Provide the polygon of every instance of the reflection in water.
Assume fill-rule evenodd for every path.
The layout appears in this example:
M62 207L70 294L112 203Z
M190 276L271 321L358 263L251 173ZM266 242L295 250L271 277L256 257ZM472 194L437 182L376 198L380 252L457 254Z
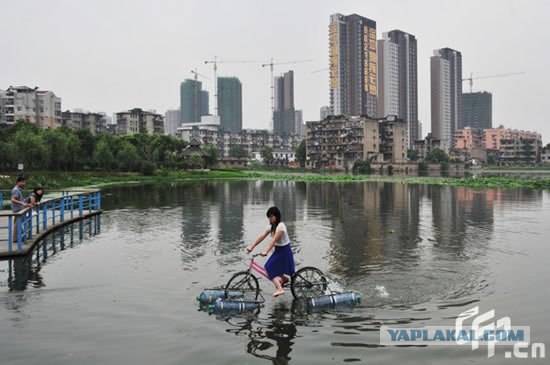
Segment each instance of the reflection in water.
M220 255L226 255L239 249L239 245L243 242L244 216L244 209L246 201L246 191L248 183L243 181L229 184L224 184L218 191L218 201L221 203L218 211L220 218L218 218L219 224L217 239L218 246Z
M266 320L259 323L253 318L234 317L225 320L231 326L225 331L231 333L237 336L248 336L250 340L246 346L246 352L258 358L270 360L273 364L278 365L288 364L291 359L290 355L297 333L296 322L293 316L294 310L288 308L285 303L280 303L272 308ZM293 307L296 305L294 300Z
M44 287L46 285L40 273L41 267L50 259L55 255L68 248L71 248L80 243L86 237L90 237L100 233L101 225L101 216L97 215L85 220L79 221L63 227L55 231L44 237L33 250L27 255L4 260L7 264L7 286L10 291L24 291L30 283L35 288Z
M194 262L197 258L204 255L209 242L209 236L211 228L212 212L211 205L216 201L217 197L216 190L213 184L190 183L192 184L186 184L177 201L177 204L181 206L181 248L182 262L187 263Z

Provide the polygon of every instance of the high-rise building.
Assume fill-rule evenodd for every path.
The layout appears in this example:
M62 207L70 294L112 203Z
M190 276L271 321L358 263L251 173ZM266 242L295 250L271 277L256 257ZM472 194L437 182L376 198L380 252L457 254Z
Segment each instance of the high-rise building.
M284 135L295 133L295 118L294 95L294 75L292 69L279 77L275 77L274 82L274 114L273 118L274 122L274 130L276 134Z
M176 136L177 128L180 127L181 123L181 111L178 109L170 109L165 112L164 125L164 129L165 133L169 135Z
M295 113L295 124L294 133L298 135L303 136L305 133L305 127L303 123L303 110L296 110Z
M492 94L488 92L474 92L470 93L466 93L462 94L462 119L460 129L466 128L467 127L481 129L488 129L492 128Z
M460 52L449 48L434 50L434 56L431 57L431 128L434 138L440 139L442 148L447 151L453 146L453 138L455 130L460 128L462 121L462 58Z
M320 108L320 120L324 120L326 118L330 115L330 107L328 106L324 106Z
M209 95L208 91L202 90L200 92L200 117L210 115L209 110Z
M380 117L394 115L404 120L407 124L408 146L412 149L414 141L419 138L418 123L418 98L417 51L417 44L415 36L399 30L394 30L383 34L383 39L378 41L378 104L377 109Z
M38 87L30 88L26 86L11 86L6 90L0 90L0 124L12 124L18 120L23 119L42 128L55 128L62 125L61 98L56 96L52 91L44 90L38 90Z
M189 79L185 79L180 86L180 101L181 123L193 123L200 122L200 117L204 115L208 115L208 92L202 90L202 82Z
M330 16L329 37L330 81L330 99L331 115L365 115L373 117L377 117L377 90L376 21L354 14L347 16L340 14L334 14Z
M218 77L217 99L218 105L218 113L220 117L221 126L224 130L237 132L242 130L242 85L238 78L234 77Z

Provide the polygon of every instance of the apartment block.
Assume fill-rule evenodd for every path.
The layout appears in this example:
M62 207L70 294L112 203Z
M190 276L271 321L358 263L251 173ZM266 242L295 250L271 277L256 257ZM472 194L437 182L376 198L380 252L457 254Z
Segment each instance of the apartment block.
M306 122L306 168L351 169L355 161L371 159L378 162L385 162L398 163L406 161L407 143L407 126L403 120L392 116L386 118L376 119L364 117L329 117L321 121Z
M32 88L25 86L11 86L6 90L0 90L0 124L14 124L18 119L23 119L41 128L55 128L62 125L61 98L56 96L52 91L40 90L36 87Z
M79 129L86 129L90 131L93 135L97 135L98 133L102 133L107 131L107 119L105 113L94 113L79 111L66 111L62 113L62 125L70 128Z
M428 133L428 134L424 139L415 141L413 149L418 153L420 159L424 159L431 152L435 149L441 149L441 140L434 137L432 133Z
M483 135L483 131L478 129L469 128L460 129L455 131L454 139L454 143L455 143L454 147L459 150L470 150L474 148L482 147Z
M145 111L140 108L135 108L128 111L116 113L116 135L123 135L136 133L159 134L164 134L164 119L162 115L149 111Z
M239 147L246 151L250 157L259 156L260 151L266 146L272 148L274 155L283 156L294 156L295 150L303 139L300 135L294 134L287 134L281 135L271 130L255 129L244 129L240 131L229 131L222 128L219 122L208 122L204 119L201 123L183 124L178 130L178 137L184 140L189 141L194 138L204 144L211 144L220 148L220 158L230 158L229 151L235 147Z

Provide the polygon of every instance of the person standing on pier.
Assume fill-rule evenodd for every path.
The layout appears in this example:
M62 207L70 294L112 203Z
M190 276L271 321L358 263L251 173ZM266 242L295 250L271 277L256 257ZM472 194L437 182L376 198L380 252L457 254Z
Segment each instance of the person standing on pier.
M23 189L25 185L25 178L21 176L16 179L17 181L16 186L12 189L11 194L11 204L13 213L17 213L27 207L32 206L26 202L23 196ZM13 241L18 241L17 233L18 231L17 226L19 218L18 216L14 216L13 225Z
M255 242L246 248L249 253L271 233L272 240L266 250L260 254L265 257L275 246L275 250L266 263L265 268L268 274L269 278L274 284L276 289L272 296L275 297L284 294L283 284L288 281L295 271L295 264L286 226L281 220L281 213L277 207L270 207L267 212L267 216L269 221L269 225L264 232L257 238Z
M16 213L27 207L32 206L26 202L23 196L23 189L25 185L25 178L21 176L17 178L17 182L15 186L11 192L11 197L12 213Z

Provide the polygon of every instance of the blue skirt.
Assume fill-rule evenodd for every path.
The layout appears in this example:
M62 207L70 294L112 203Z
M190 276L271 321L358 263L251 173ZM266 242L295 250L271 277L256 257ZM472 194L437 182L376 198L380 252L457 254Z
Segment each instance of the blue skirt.
M291 276L295 273L295 265L293 255L290 242L288 245L282 246L275 246L275 252L270 256L265 265L266 270L271 281L276 277L280 276L284 274Z

